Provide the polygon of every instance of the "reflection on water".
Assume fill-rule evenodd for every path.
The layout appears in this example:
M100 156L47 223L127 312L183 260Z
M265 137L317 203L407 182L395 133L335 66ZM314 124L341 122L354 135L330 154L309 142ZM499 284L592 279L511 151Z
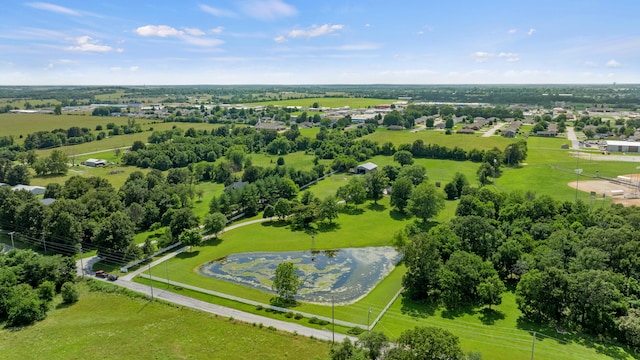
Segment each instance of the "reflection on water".
M332 295L337 303L351 303L356 301L373 289L383 278L389 274L401 257L392 247L367 247L333 250L285 252L258 252L234 254L210 262L203 265L200 270L200 274L211 277L253 287L264 291L273 292L271 287L275 270L278 264L286 261L293 262L297 268L303 284L296 298L303 301L318 303L330 303Z

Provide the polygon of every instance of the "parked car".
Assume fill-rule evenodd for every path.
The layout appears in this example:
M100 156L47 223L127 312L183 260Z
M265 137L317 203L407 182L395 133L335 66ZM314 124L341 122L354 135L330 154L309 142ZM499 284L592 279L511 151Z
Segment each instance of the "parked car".
M103 270L98 270L98 272L97 270L95 274L96 276L97 277L106 278L110 275L108 273Z

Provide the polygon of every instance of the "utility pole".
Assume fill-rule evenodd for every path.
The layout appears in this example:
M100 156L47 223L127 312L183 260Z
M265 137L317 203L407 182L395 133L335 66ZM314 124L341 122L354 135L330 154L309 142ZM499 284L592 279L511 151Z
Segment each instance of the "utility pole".
M367 323L367 331L370 331L370 318L371 312L371 308L370 306L368 310Z
M537 332L533 331L533 336L532 347L531 360L534 360L535 341L536 339L536 333Z
M42 239L44 247L44 251L45 255L47 254L46 245L46 243L45 234L43 230L42 235Z
M148 270L150 283L151 293L151 300L153 301L154 298L153 293L153 287L151 275L150 268L151 270L150 264L151 266L151 261L148 266Z
M332 345L334 344L335 340L335 324L334 307L334 297L332 294Z
M82 248L81 244L79 248L80 254L81 271L81 276L84 277L85 273L83 262L82 252Z
M14 250L15 248L14 241L14 237L15 231L11 231L13 232L9 232L9 234L11 238L11 245Z
M165 263L166 272L167 286L167 290L169 287L169 281L168 264L168 260L166 260Z

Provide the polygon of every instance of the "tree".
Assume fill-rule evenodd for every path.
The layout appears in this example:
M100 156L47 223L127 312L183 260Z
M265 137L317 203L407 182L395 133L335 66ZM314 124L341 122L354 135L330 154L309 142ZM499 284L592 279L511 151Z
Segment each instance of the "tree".
M28 169L26 165L20 164L16 164L9 168L5 175L5 180L9 185L14 186L19 184L26 185L30 185L30 174Z
M394 182L392 186L391 197L390 201L391 205L396 207L400 212L404 212L405 209L408 204L409 199L413 190L413 184L410 178L404 177L400 177Z
M61 290L61 295L65 304L71 304L77 302L79 299L79 293L75 284L71 282L66 282L62 285Z
M398 174L398 178L403 177L410 178L414 186L417 186L427 179L426 168L425 170L424 166L415 164L416 165L411 165L403 166Z
M192 247L195 246L199 245L202 241L202 236L199 230L193 229L186 229L182 231L178 237L178 241L180 241L183 245Z
M495 175L495 170L489 163L485 162L483 162L476 172L477 173L480 184L487 184L491 178L494 173Z
M445 206L444 197L442 193L438 192L437 188L432 184L426 183L422 183L413 190L409 200L407 208L408 212L426 223L428 219L438 214Z
M414 160L413 159L413 154L410 152L406 150L400 150L402 151L398 151L393 155L394 161L398 162L401 166L413 164Z
M172 235L173 239L177 239L180 234L184 230L193 228L197 226L199 222L197 217L193 214L193 210L190 208L180 208L172 215L169 226L171 235Z
M453 200L461 197L464 187L468 186L468 182L464 174L457 172L454 176L453 180L445 185L444 190L447 195L447 200Z
M352 202L357 210L357 205L364 203L366 196L366 191L364 181L361 177L355 176L350 178L347 184L343 186L338 188L337 193L337 197L341 198L348 204Z
M341 344L331 349L329 354L331 360L366 360L367 356L365 353L364 349L357 346L346 336Z
M276 269L272 287L277 293L280 299L285 303L290 304L295 302L294 297L298 292L302 284L298 274L297 275L295 265L291 262L283 262L278 265Z
M365 175L365 183L367 195L370 199L373 199L375 204L383 197L383 190L387 187L389 180L386 176L382 171L376 169L372 171Z
M367 331L362 333L356 343L359 346L367 350L367 352L369 359L374 360L378 359L382 355L383 351L389 344L389 340L387 336L383 333L375 331Z
M326 198L320 203L318 208L319 212L319 217L323 219L328 219L330 224L332 223L332 220L338 217L339 205L337 201L335 196L331 195Z
M488 305L490 310L492 305L497 305L501 304L502 297L502 293L506 291L506 288L504 284L496 274L482 281L477 287L476 290L482 304Z
M384 359L393 360L426 359L437 359L462 360L465 358L459 342L459 338L454 335L447 330L435 327L419 327L404 331L397 340L397 347L390 349Z
M623 335L627 342L629 344L637 349L640 349L640 309L631 308L626 316L620 317L618 321L618 327L620 331Z
M128 248L133 244L134 236L134 225L128 215L120 211L112 213L112 214L101 222L97 229L93 239L94 243L98 246L98 255L104 257L116 257L117 260L124 258Z
M285 219L288 216L292 213L292 205L290 201L284 198L279 198L276 202L273 207L274 209L274 215L278 217L281 220Z
M401 248L407 270L406 274L403 276L402 283L411 298L418 299L427 298L437 287L437 273L442 264L441 257L438 249L438 245L434 238L424 233L420 233L412 237L410 241L405 243Z
M458 251L453 253L444 265L438 270L438 281L444 303L449 308L454 308L462 304L476 303L479 299L477 289L479 284L491 277L497 274L490 262L484 262L478 255L462 251Z
M54 115L61 115L62 113L62 106L59 104L54 107Z
M214 234L216 237L218 233L223 230L226 225L228 221L226 217L220 212L216 212L211 214L206 215L204 221L204 229L207 233Z
M53 150L46 162L48 171L50 174L59 175L66 175L68 170L68 164L69 160L67 155L66 155L60 150Z

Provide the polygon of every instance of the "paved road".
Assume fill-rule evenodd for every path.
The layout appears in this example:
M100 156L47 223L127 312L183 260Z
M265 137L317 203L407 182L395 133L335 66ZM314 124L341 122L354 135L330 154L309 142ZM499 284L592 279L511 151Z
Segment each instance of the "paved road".
M579 142L576 135L574 127L568 127L566 128L567 132L567 139L571 141L572 145L572 149L576 150L580 150L580 147Z
M261 323L267 327L272 326L279 330L298 334L304 336L330 341L335 337L335 341L341 342L347 337L354 341L358 339L356 338L338 333L334 334L328 330L322 330L306 327L299 324L282 321L206 302L182 295L177 294L157 287L152 289L150 286L133 282L133 278L148 269L149 265L140 268L119 278L113 284L127 288L131 290L151 296L153 290L153 297L179 305L225 317L232 317L237 320L249 323ZM93 274L92 266L100 260L97 256L93 256L76 261L79 276L83 276L83 269L85 274L99 280L104 280L90 275ZM175 250L150 264L150 267L154 267L189 248L185 246L179 249ZM228 231L240 227L267 221L274 219L268 218L266 219L258 219L235 224L225 228L222 232Z
M505 123L498 123L483 134L482 137L488 137L493 136L496 131L505 125L507 124Z
M421 131L426 130L426 126L424 125L422 125L418 127L411 130L410 132L414 133L417 132Z

